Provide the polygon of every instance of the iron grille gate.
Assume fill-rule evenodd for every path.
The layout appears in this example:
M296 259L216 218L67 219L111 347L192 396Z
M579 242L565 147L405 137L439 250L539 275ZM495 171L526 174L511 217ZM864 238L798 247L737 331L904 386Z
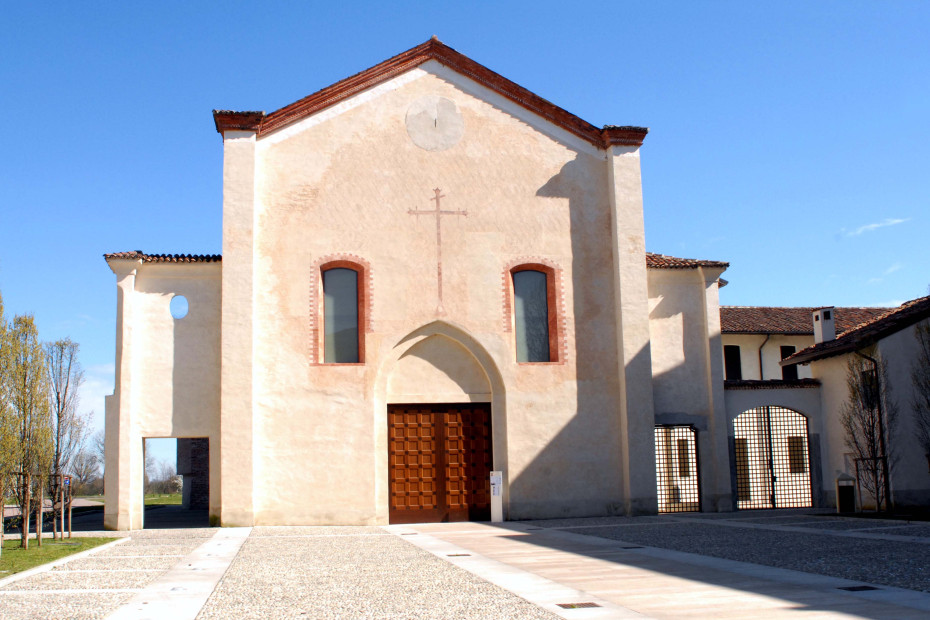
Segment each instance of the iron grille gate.
M692 426L656 426L655 431L656 465L658 505L658 512L664 513L700 511L700 500L696 432Z
M775 406L764 406L747 410L734 419L734 458L736 473L737 507L741 509L811 507L811 486L809 460L807 419L801 414L785 407Z

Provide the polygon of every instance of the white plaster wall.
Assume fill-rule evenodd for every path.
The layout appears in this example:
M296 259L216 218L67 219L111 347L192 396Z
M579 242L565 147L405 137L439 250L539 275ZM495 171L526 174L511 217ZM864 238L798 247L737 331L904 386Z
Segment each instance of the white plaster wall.
M704 323L704 280L699 270L693 269L668 270L650 269L649 274L649 308L654 400L657 413L677 412L709 416L711 399L708 388L707 334Z
M813 336L772 334L766 342L766 335L754 334L733 334L723 333L722 338L722 345L740 345L742 380L782 380L782 375L780 346L793 346L799 351L814 344ZM812 377L810 368L806 365L798 365L798 378L803 379ZM760 375L759 356L759 348L762 347L762 369L764 373Z
M219 428L220 264L157 264L143 264L136 278L135 303L134 373L137 381L132 403L135 412L138 431L143 437L215 437ZM189 302L189 312L183 319L175 319L170 315L169 304L174 295L183 295Z
M255 523L381 523L386 518L386 405L414 374L425 377L446 394L451 383L471 382L479 373L458 357L443 369L407 368L386 380L383 395L377 392L381 372L393 372L392 356L408 334L438 319L471 336L488 357L480 371L500 373L505 389L492 394L495 440L495 466L506 465L510 515L604 514L622 509L619 443L616 321L607 172L604 154L447 70L428 66L426 70L340 108L258 140L254 228L254 487ZM360 365L312 365L309 328L311 287L316 285L315 262L335 254L359 255L372 266L371 333L366 334L366 361ZM563 298L557 301L565 355L557 364L517 365L511 331L504 331L502 273L509 264L543 259L562 268ZM454 99L465 121L462 141L445 151L424 151L409 140L403 120L410 103L428 94ZM443 208L468 210L468 217L443 217L444 314L437 312L435 219L408 215L409 209L429 209L436 186L444 192ZM655 496L652 460L644 471ZM226 244L223 256L250 249ZM638 179L638 156L616 164L634 167ZM451 359L463 353L453 346L442 355ZM641 227L628 233L642 239ZM651 432L651 406L645 426Z

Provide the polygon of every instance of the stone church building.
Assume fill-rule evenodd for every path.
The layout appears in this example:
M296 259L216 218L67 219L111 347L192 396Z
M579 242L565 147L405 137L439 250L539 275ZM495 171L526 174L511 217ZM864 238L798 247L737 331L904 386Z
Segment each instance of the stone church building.
M595 127L433 39L272 113L214 111L215 125L223 140L223 255L106 254L117 281L116 387L106 404L106 527L117 529L143 528L143 439L181 437L185 478L199 482L213 523L224 525L373 524L489 518L489 471L502 471L505 519L638 514L680 510L730 511L736 507L732 419L726 405L718 287L727 264L646 253L640 163L645 127ZM790 445L808 455L808 432Z

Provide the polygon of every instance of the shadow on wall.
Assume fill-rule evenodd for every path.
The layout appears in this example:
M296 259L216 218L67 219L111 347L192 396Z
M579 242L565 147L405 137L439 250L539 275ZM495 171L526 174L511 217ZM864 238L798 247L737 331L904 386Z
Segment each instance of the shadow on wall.
M607 193L607 170L603 161L581 152L535 192L538 197L568 199L572 260L571 265L558 265L571 280L563 285L572 291L571 326L563 314L562 299L557 295L554 310L562 327L560 337L574 334L574 348L558 347L567 357L556 362L564 368L552 368L552 376L568 381L577 378L574 415L549 442L544 445L518 476L509 479L510 492L509 519L623 514L624 504L621 468L617 330L615 315L610 211ZM544 407L549 397L541 391L534 403L522 402L521 407ZM648 352L642 351L633 363L648 363ZM551 201L544 209L562 208L563 201ZM532 412L528 410L522 423L532 427ZM536 369L520 366L515 373L529 374ZM545 499L554 495L552 489L560 489L558 502ZM652 470L654 464L644 465Z

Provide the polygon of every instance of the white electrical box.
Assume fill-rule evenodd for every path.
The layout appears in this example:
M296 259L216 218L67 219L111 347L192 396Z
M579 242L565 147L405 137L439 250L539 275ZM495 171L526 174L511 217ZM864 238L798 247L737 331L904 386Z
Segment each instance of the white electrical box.
M492 471L490 474L491 498L491 522L496 523L503 521L502 508L502 489L503 483L502 471Z

